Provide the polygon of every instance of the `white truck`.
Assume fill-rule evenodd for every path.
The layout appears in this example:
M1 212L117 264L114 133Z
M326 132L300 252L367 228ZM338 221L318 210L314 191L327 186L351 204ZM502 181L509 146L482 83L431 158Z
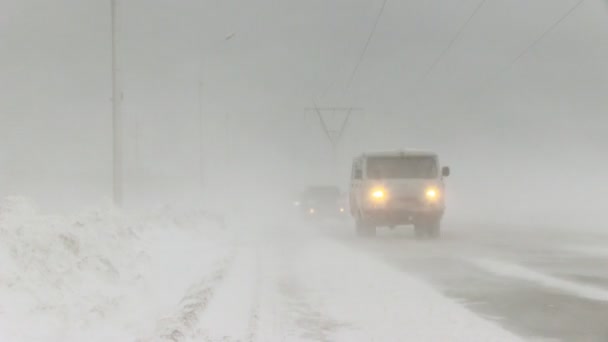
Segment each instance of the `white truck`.
M400 225L413 225L417 237L437 238L440 234L441 222L445 208L445 195L444 177L449 176L450 170L448 166L440 167L438 155L430 152L410 150L364 154L354 159L352 169L350 195L350 211L356 222L356 233L361 236L375 236L377 227L386 226L393 228Z

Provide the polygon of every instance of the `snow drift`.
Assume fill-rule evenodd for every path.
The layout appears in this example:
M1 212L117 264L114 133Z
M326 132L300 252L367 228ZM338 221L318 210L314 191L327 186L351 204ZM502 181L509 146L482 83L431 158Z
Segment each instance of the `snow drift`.
M0 339L11 341L87 341L130 340L150 334L156 320L171 311L189 285L197 281L193 267L210 268L222 261L230 250L227 234L214 219L202 212L190 212L167 209L144 215L124 215L112 210L92 210L75 216L56 216L40 214L26 199L10 198L0 203Z

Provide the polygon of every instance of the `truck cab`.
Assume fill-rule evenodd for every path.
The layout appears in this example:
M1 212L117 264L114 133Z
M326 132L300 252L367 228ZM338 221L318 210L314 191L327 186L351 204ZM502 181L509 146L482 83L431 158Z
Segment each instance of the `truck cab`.
M450 175L450 170L448 166L441 167L437 153L413 150L402 150L404 151L374 153L361 155L353 160L349 200L351 214L356 222L356 230L359 235L366 236L375 235L377 227L387 226L393 228L400 225L414 225L416 237L428 237L435 238L440 235L440 225L445 209L445 189L444 178Z

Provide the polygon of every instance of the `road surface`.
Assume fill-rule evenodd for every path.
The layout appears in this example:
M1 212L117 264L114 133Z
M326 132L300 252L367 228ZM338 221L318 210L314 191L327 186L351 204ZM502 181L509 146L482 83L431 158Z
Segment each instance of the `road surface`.
M317 225L286 222L259 230L241 230L237 236L233 253L212 271L204 270L206 275L185 294L177 311L157 323L156 332L149 340L196 341L505 341L608 341L608 239L605 235L576 232L546 230L542 232L519 228L455 225L446 225L444 237L438 241L418 241L409 229L381 230L376 238L357 238L349 223L328 223Z
M347 226L337 225L324 230L326 234L346 245L364 251L406 273L422 278L442 293L462 303L472 311L527 339L546 341L608 341L608 238L605 234L589 233L577 230L553 230L545 228L539 231L532 227L494 227L486 225L456 225L447 223L442 241L417 241L408 229L381 230L375 239L362 239L355 238Z

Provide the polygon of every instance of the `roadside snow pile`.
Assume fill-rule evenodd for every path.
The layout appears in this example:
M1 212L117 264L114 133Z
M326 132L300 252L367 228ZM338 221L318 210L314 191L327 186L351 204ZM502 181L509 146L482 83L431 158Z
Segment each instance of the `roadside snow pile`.
M177 212L168 209L149 215L124 216L110 210L91 211L74 217L41 215L28 201L17 197L0 202L0 340L5 341L86 341L133 340L139 336L150 334L156 320L171 311L191 283L197 281L194 269L198 267L210 267L220 262L230 253L227 233L202 213Z

